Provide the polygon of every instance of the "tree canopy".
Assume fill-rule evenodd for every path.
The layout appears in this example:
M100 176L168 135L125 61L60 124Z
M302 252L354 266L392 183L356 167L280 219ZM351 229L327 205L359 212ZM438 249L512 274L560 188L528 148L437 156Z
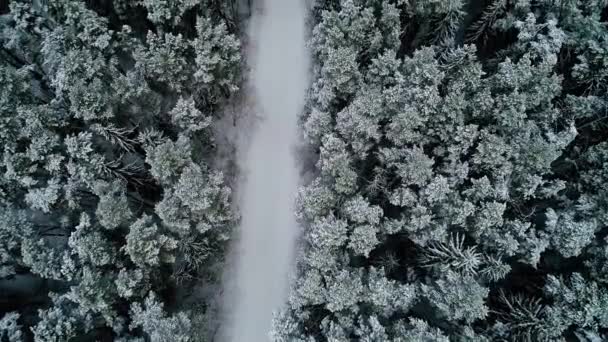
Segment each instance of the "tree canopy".
M606 201L608 119L606 52L608 8L606 1L470 1L344 0L314 2L311 42L314 71L307 108L300 120L307 141L317 151L317 176L300 190L297 215L304 228L304 246L298 262L297 279L287 308L276 319L274 336L277 341L525 341L560 340L597 341L608 339L605 262L608 205Z
M231 194L225 174L214 165L214 139L210 125L220 118L219 107L240 88L241 56L239 37L231 13L224 8L212 8L199 1L122 1L100 2L72 0L46 1L11 1L0 17L0 218L0 281L4 316L0 321L0 341L78 341L95 339L123 341L198 341L201 328L191 322L192 316L205 315L204 306L197 310L181 307L177 297L186 290L212 282L215 265L223 259L224 250L238 216L230 206ZM11 282L25 281L25 288L40 284L29 298L6 298L4 292Z

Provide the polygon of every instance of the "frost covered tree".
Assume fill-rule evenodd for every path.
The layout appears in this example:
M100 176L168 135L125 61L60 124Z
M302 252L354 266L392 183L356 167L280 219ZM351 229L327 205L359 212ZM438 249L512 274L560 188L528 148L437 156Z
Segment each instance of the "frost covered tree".
M98 340L175 341L180 336L188 336L189 314L181 305L182 297L192 294L198 278L213 279L237 216L232 210L229 180L213 164L212 123L219 118L219 108L238 90L241 80L241 56L236 17L228 17L224 7L210 10L206 1L124 1L96 2L76 0L40 1L11 0L7 8L0 6L0 196L0 300L13 310L0 321L0 339L35 341ZM4 292L23 282L27 299Z
M151 292L145 300L143 306L138 303L133 304L130 311L132 322L129 326L131 330L140 326L152 342L166 342L171 341L182 342L186 342L190 341L190 320L185 313L181 312L174 316L168 316L163 309L163 305L157 301L155 293Z
M18 321L20 315L15 312L9 312L4 315L0 321L0 336L4 340L11 342L17 342L22 341L23 334L20 329L21 327Z
M606 190L606 123L606 51L608 2L602 1L410 1L343 0L314 2L310 45L314 68L308 103L300 121L305 137L317 154L315 177L299 191L297 216L305 230L303 250L288 307L277 318L274 340L387 341L603 340L608 338L603 321L606 310L602 306L606 289Z

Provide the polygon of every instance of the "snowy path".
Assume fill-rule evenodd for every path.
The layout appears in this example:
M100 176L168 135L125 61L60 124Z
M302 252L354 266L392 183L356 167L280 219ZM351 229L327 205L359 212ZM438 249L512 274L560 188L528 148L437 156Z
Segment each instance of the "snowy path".
M242 220L238 245L236 249L235 283L235 298L229 299L233 306L227 309L229 320L224 335L224 340L238 342L266 342L271 325L272 315L285 301L297 227L293 213L293 203L298 183L298 174L292 149L297 141L297 115L302 109L307 82L307 61L305 47L305 6L302 0L265 0L262 10L255 11L250 36L253 43L250 59L253 69L251 77L253 95L257 104L257 111L261 117L248 143L240 147L240 167L245 182L239 186Z

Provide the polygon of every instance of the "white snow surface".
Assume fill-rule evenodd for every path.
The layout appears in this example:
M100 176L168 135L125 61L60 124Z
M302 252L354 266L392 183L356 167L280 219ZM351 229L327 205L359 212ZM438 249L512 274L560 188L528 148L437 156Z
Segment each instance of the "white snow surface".
M254 112L258 115L251 130L238 139L239 168L242 175L236 191L241 215L241 223L236 244L233 248L231 275L226 277L227 281L223 295L225 320L219 340L229 342L268 342L273 315L286 302L289 285L289 275L293 266L295 242L299 230L294 215L294 202L299 182L299 173L294 153L298 140L297 117L303 108L308 81L308 57L305 41L306 4L300 0L266 0L254 10L249 32L250 42L248 47L249 63L252 67L249 87L254 104Z

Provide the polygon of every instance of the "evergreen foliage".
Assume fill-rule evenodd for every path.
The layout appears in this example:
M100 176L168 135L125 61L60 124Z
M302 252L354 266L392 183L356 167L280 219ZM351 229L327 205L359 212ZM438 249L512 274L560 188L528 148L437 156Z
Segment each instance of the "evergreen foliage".
M238 216L230 207L231 195L226 178L213 164L214 141L211 126L219 118L218 109L240 87L241 49L233 19L221 15L225 9L211 12L203 1L115 1L103 2L72 0L42 1L11 0L0 18L0 289L1 304L0 341L195 341L189 308L182 308L182 298L201 286L200 278L212 279ZM23 285L33 299L13 298L3 292L22 279L32 279Z
M436 341L608 341L608 65L608 4L607 0L315 0L312 8L309 46L312 62L310 90L299 125L314 155L312 178L298 191L295 214L303 230L293 284L286 307L276 315L271 338L276 341L370 341L409 342ZM214 126L220 118L220 108L238 91L242 81L239 17L233 0L40 1L12 0L0 12L0 341L202 341L206 322L214 317L205 297L195 309L182 305L197 286L215 286L236 221L229 175L215 165Z
M317 151L317 176L301 189L298 204L299 220L306 230L297 279L288 307L277 318L274 335L276 341L593 341L608 340L606 292L607 228L608 138L606 120L608 74L606 55L608 4L604 1L497 1L318 0L314 7L310 44L314 68L309 100L301 121L306 139Z

